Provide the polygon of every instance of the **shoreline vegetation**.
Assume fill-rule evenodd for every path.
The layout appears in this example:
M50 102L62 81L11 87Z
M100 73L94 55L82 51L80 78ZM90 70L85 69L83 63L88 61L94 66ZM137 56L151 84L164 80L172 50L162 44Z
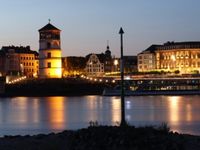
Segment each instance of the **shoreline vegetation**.
M60 133L41 134L30 136L31 135L21 136L20 135L14 136L5 136L2 138L0 138L0 148L3 148L5 150L67 150L199 150L200 144L200 137L184 134L180 134L176 132L171 132L167 126L163 125L159 127L153 127L151 126L143 127L125 126L127 127L111 126L100 126L91 126L87 128L74 131L72 130L67 130Z

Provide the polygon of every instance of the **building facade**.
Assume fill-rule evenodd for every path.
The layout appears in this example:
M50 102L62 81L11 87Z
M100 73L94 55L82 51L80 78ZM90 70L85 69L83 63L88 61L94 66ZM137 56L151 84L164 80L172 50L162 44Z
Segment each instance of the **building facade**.
M138 70L141 71L151 71L158 70L156 71L174 72L178 72L182 74L195 73L199 73L200 71L200 42L168 42L162 45L157 45L153 47L152 51L149 51L149 56L152 55L151 57L154 57L153 61L151 58L145 57L148 59L145 61L141 61L141 54L142 53L138 54L138 60L139 64L138 65L138 69L142 68L140 64L141 62L143 66L146 64L144 63L148 61L148 60L153 62L154 68L150 69L149 67L147 70L144 66L142 70Z
M144 51L138 54L137 57L138 71L141 72L145 72L154 71L156 68L155 61L156 63L155 56L155 52L157 45L153 45L151 46Z
M62 64L63 72L62 70L63 77L74 76L78 75L83 74L85 73L86 59L85 57L80 57L71 56L67 57L63 57L62 60Z
M104 72L107 73L111 72L112 70L113 63L110 49L109 45L107 45L107 50L106 48L105 54L100 54L99 57L102 62L103 64L104 62Z
M92 76L90 75L95 76L101 76L105 74L103 73L111 73L113 69L113 57L112 59L110 48L108 44L105 52L106 53L94 54L90 54L85 57L86 59L86 65L85 72L86 74Z
M86 69L86 74L89 76L102 76L104 73L104 63L101 62L96 54L91 54L89 57L88 62L87 60L85 71Z
M159 70L170 71L175 72L173 71L178 71L181 73L191 73L200 72L200 42L181 42L177 43L173 42L168 42L161 46L157 47L156 54L156 68Z
M30 50L30 46L25 47L21 46L3 46L1 50L0 51L0 71L3 76L10 75L24 75L28 77L37 77L38 73L38 53L35 51Z
M124 73L128 73L137 72L138 68L137 67L137 56L124 56L124 60L123 58L124 64Z
M39 40L39 78L61 78L62 76L62 68L61 47L60 34L61 30L60 30L51 24L49 22L48 24L39 30L40 39Z

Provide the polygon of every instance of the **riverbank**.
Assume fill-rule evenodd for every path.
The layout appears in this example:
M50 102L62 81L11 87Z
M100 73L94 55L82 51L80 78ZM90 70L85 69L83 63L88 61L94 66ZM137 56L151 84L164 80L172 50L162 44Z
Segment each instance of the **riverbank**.
M5 88L5 93L1 95L2 97L23 96L29 97L32 96L41 96L39 97L46 96L73 96L92 95L102 95L103 90L105 87L109 87L111 84L104 83L98 82L93 81L93 82L87 80L83 80L79 78L66 78L68 79L62 78L64 79L38 79L26 80L26 81L14 84L7 84Z
M121 90L116 88L119 83L115 82L112 82L112 78L106 80L109 82L101 82L98 80L85 80L81 78L64 78L60 79L29 79L22 82L17 83L13 84L6 84L5 89L5 93L1 94L0 93L0 97L15 97L19 96L34 97L60 96L77 96L94 95L115 96L120 96L121 94ZM128 96L137 96L158 95L200 95L200 91L199 89L189 90L156 90L138 90L134 91L130 90L126 89L128 90L125 90L125 95Z
M136 128L132 126L125 127L107 126L93 126L86 129L82 129L75 131L65 131L61 133L56 134L52 133L47 135L41 134L33 136L5 136L4 138L0 138L0 149L9 150L28 150L26 149L33 150L133 150L131 149L138 150L194 150L198 150L200 146L200 137L198 136L187 135L170 132L166 126L161 126L157 128L149 127L142 127Z

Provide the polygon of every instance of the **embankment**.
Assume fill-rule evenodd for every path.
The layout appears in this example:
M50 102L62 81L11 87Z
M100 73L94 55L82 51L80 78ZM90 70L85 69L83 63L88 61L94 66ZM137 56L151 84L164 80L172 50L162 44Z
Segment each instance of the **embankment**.
M200 144L200 137L197 136L185 135L180 134L167 131L165 128L156 129L152 127L144 127L136 128L132 126L126 127L97 126L99 127L90 127L86 129L82 129L75 131L65 131L61 133L56 134L52 133L47 135L42 134L33 136L5 136L4 138L0 138L0 149L7 150L199 150Z
M37 79L27 80L24 82L14 84L10 84L6 85L5 90L5 94L1 95L4 96L71 96L90 95L101 95L103 91L104 88L110 86L110 85L104 83L96 82L92 82L75 78L70 78L66 79Z

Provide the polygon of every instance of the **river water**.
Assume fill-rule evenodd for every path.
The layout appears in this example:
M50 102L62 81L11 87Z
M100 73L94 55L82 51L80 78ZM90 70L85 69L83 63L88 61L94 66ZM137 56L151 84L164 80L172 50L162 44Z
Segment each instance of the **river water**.
M97 121L101 125L117 125L120 121L120 97L87 96L77 97L25 97L3 98L0 99L0 136L7 135L24 135L29 134L31 135L41 133L59 132L68 129L80 129L89 126L89 121ZM125 98L126 115L126 119L129 124L137 126L156 125L166 122L170 126L171 130L182 133L186 133L200 135L200 96L134 96Z

